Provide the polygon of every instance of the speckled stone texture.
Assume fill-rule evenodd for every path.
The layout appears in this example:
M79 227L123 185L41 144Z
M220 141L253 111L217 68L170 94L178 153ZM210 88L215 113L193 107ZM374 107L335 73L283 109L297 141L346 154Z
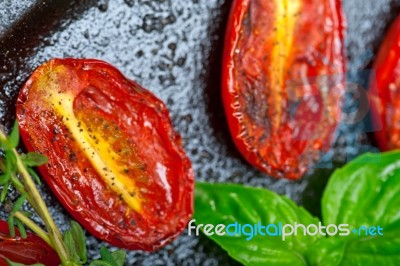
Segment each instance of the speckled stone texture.
M300 181L275 180L255 170L243 160L233 144L224 117L220 94L220 71L224 30L231 1L215 0L135 0L27 1L1 0L0 5L0 106L0 122L9 129L13 122L16 98L20 88L35 67L54 57L96 58L104 60L116 66L128 77L133 79L154 93L165 102L169 108L175 128L182 134L185 148L192 161L197 180L215 182L234 182L271 189L287 196L302 204L315 215L320 215L320 196L332 169L323 168L312 170ZM349 76L351 80L365 87L368 70L385 32L399 10L400 1L382 0L344 0L344 7L348 22L347 45ZM171 244L159 251L151 254L133 251L129 252L127 265L236 265L222 249L204 237L191 237L184 234ZM336 167L364 152L376 150L366 132L373 130L366 119L358 123L344 123L339 126L335 145L323 160L321 166L331 162ZM44 183L41 188L57 224L63 229L67 228L70 217L54 198ZM99 246L104 244L88 235L89 256L96 257ZM350 113L356 104L349 96L345 110ZM0 209L0 217L5 218L4 205Z

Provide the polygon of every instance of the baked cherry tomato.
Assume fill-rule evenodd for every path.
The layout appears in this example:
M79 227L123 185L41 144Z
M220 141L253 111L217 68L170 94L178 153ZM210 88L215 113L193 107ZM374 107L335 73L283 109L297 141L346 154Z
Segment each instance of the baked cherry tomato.
M302 176L330 146L333 134L341 115L340 108L341 99L344 92L344 74L346 67L343 39L345 23L343 18L340 0L276 0L272 1L256 0L234 0L226 32L222 85L224 106L231 134L238 149L251 164L272 176L296 179Z
M389 30L380 48L373 66L374 71L370 81L370 94L373 118L377 131L374 132L380 149L384 151L392 149L400 148L400 62L400 17L398 17Z
M0 265L4 266L8 265L6 261L7 259L13 262L29 265L37 263L41 263L45 265L54 266L59 265L60 261L58 256L56 252L45 242L39 237L31 233L27 232L27 238L23 239L19 234L17 229L15 229L16 233L16 237L9 237L9 228L7 222L0 220Z
M53 192L74 218L80 222L88 231L97 237L119 247L151 251L159 248L169 242L182 232L192 213L192 196L194 180L191 164L181 145L181 138L173 129L166 106L151 93L125 77L116 69L107 63L96 60L74 59L53 59L36 69L20 92L17 102L17 114L22 138L28 149L41 153L48 157L48 163L39 169Z

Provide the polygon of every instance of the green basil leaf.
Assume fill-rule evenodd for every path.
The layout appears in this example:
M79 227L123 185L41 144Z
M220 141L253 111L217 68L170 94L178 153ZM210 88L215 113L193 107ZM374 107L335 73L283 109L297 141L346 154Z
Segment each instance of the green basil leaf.
M339 266L344 265L393 265L393 266L397 265L400 260L400 239L397 233L390 233L382 237L367 237L355 239L330 237L321 239L310 248L307 253L307 260L310 265Z
M324 224L349 224L351 229L355 229L354 233L344 239L335 237L320 241L309 250L309 261L317 265L397 265L400 260L400 151L393 151L379 154L365 154L357 158L340 169L336 170L330 179L322 198L322 211ZM365 229L360 237L356 232L362 226L369 227L374 226L383 228L382 235L368 236ZM318 258L312 254L318 251L321 253Z
M399 265L400 259L400 237L399 231L395 232L390 232L383 236L379 237L366 237L358 239L353 240L347 243L345 253L342 260L341 265L369 265L373 266L378 265L383 265L387 266L392 265Z
M16 120L14 124L9 137L9 141L11 148L16 148L18 146L20 137L19 132L19 128L17 120Z
M366 154L357 158L340 169L336 170L330 179L323 195L322 202L322 213L324 224L349 224L352 228L357 228L361 226L381 226L385 232L389 230L398 230L400 238L400 151L375 154Z
M307 225L310 224L318 224L318 219L314 218L305 210L297 205L292 201L271 191L231 184L216 184L196 183L195 206L195 212L194 216L197 226L200 224L211 224L215 226L219 224L227 225L237 222L240 224L255 224L260 223L265 226L269 224L290 224L299 223ZM256 235L252 239L247 241L245 236L231 236L225 235L221 236L214 234L209 237L216 242L229 253L231 257L246 265L308 265L305 256L308 247L318 240L321 236L305 236L302 234L288 237L284 242L280 236L266 236Z
M79 256L83 263L86 263L87 259L86 241L84 232L81 226L76 222L75 221L71 221L71 228L70 228L72 236L74 240L75 246L75 250L78 256Z
M23 161L26 166L33 167L39 166L44 164L48 162L48 158L45 156L39 153L33 152L29 152L23 157L22 158Z
M341 265L341 261L342 261L345 254L346 242L341 238L337 238L329 237L320 239L309 248L306 255L309 265L328 266L337 266Z

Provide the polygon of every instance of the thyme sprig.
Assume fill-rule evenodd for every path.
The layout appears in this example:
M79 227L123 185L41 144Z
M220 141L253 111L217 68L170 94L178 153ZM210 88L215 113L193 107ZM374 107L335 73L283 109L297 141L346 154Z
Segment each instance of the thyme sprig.
M61 265L85 265L87 261L85 233L77 222L73 221L71 223L70 229L62 234L51 216L45 203L36 186L41 184L40 179L33 168L47 163L47 158L41 154L32 152L26 154L16 151L20 138L18 123L16 121L8 137L4 130L0 128L0 148L4 155L0 160L0 169L2 173L0 176L0 185L3 189L0 193L0 202L4 202L10 187L18 191L19 197L14 201L12 210L7 220L9 227L10 234L13 238L15 234L14 226L16 225L22 238L27 236L25 226L40 237L56 251L61 261ZM125 252L120 250L113 252L108 251L106 248L101 248L100 253L102 259L94 261L89 265L98 265L123 266L125 259ZM20 209L27 201L42 220L45 228L45 231L30 218L31 214ZM9 261L9 265L19 265L19 264Z

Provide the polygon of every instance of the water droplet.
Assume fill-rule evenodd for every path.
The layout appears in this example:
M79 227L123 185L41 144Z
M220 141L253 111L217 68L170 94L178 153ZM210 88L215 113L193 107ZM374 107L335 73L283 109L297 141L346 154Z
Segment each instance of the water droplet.
M99 0L98 3L98 9L102 12L106 12L108 8L109 2L109 0Z
M87 29L83 32L83 36L87 39L89 39L90 35L89 36L89 31Z

